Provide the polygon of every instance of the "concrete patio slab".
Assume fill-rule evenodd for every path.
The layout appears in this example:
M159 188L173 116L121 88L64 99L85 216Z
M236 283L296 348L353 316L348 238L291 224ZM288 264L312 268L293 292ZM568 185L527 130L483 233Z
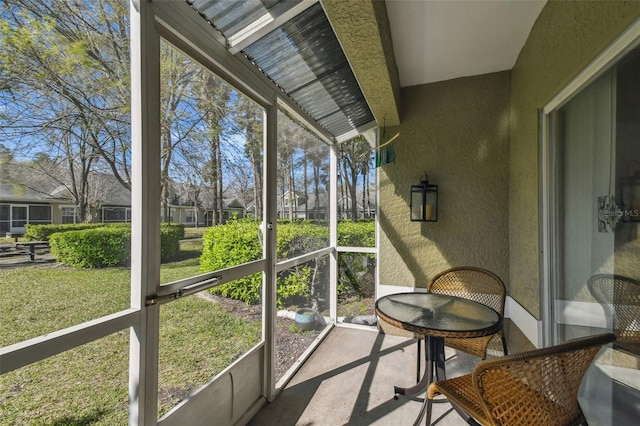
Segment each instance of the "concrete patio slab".
M380 333L376 330L366 330L335 327L272 403L267 403L248 424L253 426L286 425L328 425L412 425L420 411L421 401L401 396L396 401L393 390L394 385L408 386L416 382L416 340ZM451 377L470 372L480 359L446 348L447 376ZM453 426L466 424L451 408L449 402L434 404L434 424L442 426Z

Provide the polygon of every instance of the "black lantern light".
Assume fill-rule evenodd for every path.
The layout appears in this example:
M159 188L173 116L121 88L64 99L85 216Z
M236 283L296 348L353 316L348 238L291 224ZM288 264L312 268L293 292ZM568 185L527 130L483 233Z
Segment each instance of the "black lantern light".
M410 214L411 221L426 222L437 222L438 218L438 186L429 184L426 174L421 180L420 184L414 185L411 186L410 204Z

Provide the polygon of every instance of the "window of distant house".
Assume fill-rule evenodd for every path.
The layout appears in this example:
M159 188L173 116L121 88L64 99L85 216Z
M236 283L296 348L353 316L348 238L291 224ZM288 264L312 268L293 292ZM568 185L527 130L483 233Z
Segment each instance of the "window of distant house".
M9 232L10 230L10 206L6 204L2 204L1 206L0 204L0 232Z
M189 223L195 223L196 220L195 215L195 210L187 210L186 213L186 222Z
M127 209L124 207L103 207L103 222L127 222Z
M77 218L76 213L76 208L74 207L61 207L61 211L62 221L63 224L71 224L76 223Z
M51 224L51 206L45 206L31 205L29 207L28 218L28 222L34 224Z
M27 211L28 207L23 205L14 205L11 209L12 212L11 217L12 227L17 228L21 228L25 226L27 222Z

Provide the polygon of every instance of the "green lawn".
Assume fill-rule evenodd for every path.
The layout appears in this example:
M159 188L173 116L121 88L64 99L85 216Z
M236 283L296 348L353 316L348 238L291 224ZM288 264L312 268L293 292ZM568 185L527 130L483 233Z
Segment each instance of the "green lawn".
M102 339L0 376L0 425L30 424L64 425L82 424L122 425L128 422L128 329ZM4 346L118 311L129 307L129 269L109 268L96 270L33 266L0 271L0 346ZM203 384L258 342L261 327L259 323L249 323L223 310L219 305L194 296L161 306L159 388L159 410L161 416L192 391ZM163 265L161 273L162 283L198 273L198 259L183 254L180 261ZM197 248L185 247L186 251L197 253Z
M204 227L186 227L185 230L185 239L202 238L205 232L208 228Z

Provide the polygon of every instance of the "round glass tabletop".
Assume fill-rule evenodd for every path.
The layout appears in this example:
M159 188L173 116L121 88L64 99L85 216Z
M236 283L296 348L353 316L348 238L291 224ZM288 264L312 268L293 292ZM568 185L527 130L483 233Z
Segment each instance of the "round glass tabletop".
M429 293L400 293L381 297L376 303L376 311L383 320L398 327L421 334L445 337L479 337L495 333L501 327L501 319L498 313L492 309L476 302L452 296Z

